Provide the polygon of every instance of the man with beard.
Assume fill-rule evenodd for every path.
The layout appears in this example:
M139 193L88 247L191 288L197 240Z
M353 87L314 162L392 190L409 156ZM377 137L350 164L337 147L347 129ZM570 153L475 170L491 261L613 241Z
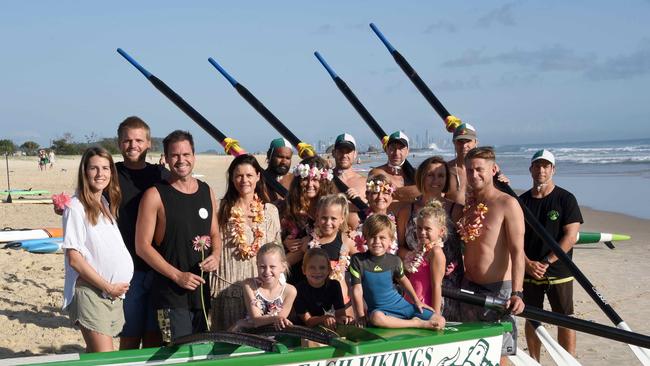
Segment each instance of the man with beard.
M402 167L408 156L409 150L409 138L403 131L396 131L388 136L384 148L388 159L387 163L374 168L369 172L369 176L380 174L387 176L396 190L393 194L394 201L389 210L396 212L402 204L411 202L420 195L413 178L406 175Z
M155 270L151 286L151 300L155 308L162 337L165 343L182 336L206 331L208 327L206 314L209 307L209 286L203 286L207 281L207 275L218 268L221 250L221 243L217 219L215 194L208 185L192 176L195 159L193 138L189 132L177 130L169 134L163 141L165 158L170 170L170 177L145 191L140 204L136 228L136 253Z
M285 187L288 189L293 178L293 174L289 174L293 152L292 147L289 141L283 138L278 138L271 141L269 148L266 155L268 165L266 171ZM270 184L266 183L271 202L275 202L283 198L275 192Z
M533 188L521 195L521 201L529 208L545 229L560 245L570 258L583 219L576 199L573 194L556 185L553 180L556 168L554 155L549 150L539 150L533 155L529 169L533 182ZM524 303L539 308L543 308L545 293L548 298L552 311L566 315L573 315L573 276L569 270L530 227L526 226L525 242L526 266L526 275L524 279ZM576 331L558 326L558 343L571 354L575 356L576 340ZM540 355L540 342L531 324L527 321L525 327L525 334L530 355L539 361Z
M478 145L478 140L476 131L474 127L467 123L463 123L456 128L453 134L453 141L456 157L447 163L449 169L450 175L448 190L444 195L450 200L461 203L465 203L465 198L467 183L467 179L465 167L465 157L467 153Z

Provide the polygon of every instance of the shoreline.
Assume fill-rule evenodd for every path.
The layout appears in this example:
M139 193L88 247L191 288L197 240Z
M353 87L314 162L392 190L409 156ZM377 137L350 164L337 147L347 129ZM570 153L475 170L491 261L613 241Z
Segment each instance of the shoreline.
M84 343L80 333L71 326L67 315L61 310L63 283L63 254L33 254L21 251L0 249L0 265L2 269L2 290L4 295L0 300L0 325L6 335L0 341L0 358L59 353L83 352ZM632 240L616 243L616 250L610 250L601 244L578 246L574 252L575 262L605 298L635 332L650 334L650 310L646 300L650 292L644 284L650 280L650 265L644 260L650 256L650 220L619 213L603 211L581 206L585 224L581 227L582 231L614 232L631 235ZM63 191L71 193L74 188L79 157L57 157L54 169L39 173L35 159L10 159L11 181L12 188L48 189L53 194ZM638 362L626 345L578 332L577 346L578 360L584 364L630 364ZM0 203L0 226L21 227L61 227L61 218L53 213L51 205L35 204L16 205ZM195 172L204 175L201 179L211 185L217 196L221 196L225 188L225 171L232 157L198 154ZM606 325L612 324L577 283L574 287L576 316ZM523 320L519 319L519 348L526 349L523 333ZM0 184L6 183L6 170L0 169ZM542 364L553 364L547 354L543 351ZM554 327L548 326L549 332L555 337ZM264 167L264 156L257 156Z

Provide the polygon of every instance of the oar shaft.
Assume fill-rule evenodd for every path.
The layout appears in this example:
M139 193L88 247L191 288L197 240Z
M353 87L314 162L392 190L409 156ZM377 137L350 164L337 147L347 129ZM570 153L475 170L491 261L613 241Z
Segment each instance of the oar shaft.
M603 295L598 292L595 287L565 252L557 242L546 230L540 223L531 211L519 198L509 185L495 179L494 181L498 188L504 192L517 199L524 213L525 219L528 224L533 230L555 254L562 263L566 265L577 281L585 290L607 316L614 324L618 324L623 320L610 305L606 301Z
M117 52L136 68L164 95L212 137L219 142L222 146L226 147L226 136L187 102L172 89L142 66L123 50L118 47ZM266 171L264 171L265 182L266 180L275 192L284 197L288 194L287 189L283 186L273 177ZM237 150L230 149L229 153L236 156L247 153L242 149Z
M372 22L370 26L375 33L388 49L396 62L411 81L439 115L444 120L451 115L413 68L401 54L388 42L384 36Z
M242 84L238 82L220 65L212 58L209 58L209 62L225 77L226 77L233 86L242 97L260 114L285 138L298 149L302 141L292 132L287 128L285 124L281 121L260 101L246 88ZM365 211L368 209L368 205L359 198L358 197L351 200L351 202L360 210L360 216L364 216ZM348 191L349 187L337 176L334 177L334 182L338 190L344 193ZM304 149L309 153L310 153L310 149Z
M349 87L345 81L339 77L320 54L319 52L314 52L315 56L331 76L338 88L377 137L381 141L387 134L380 125L354 93ZM408 160L405 160L403 167L410 179L414 181L415 175L415 170Z
M547 311L526 305L523 311L519 316L545 323L551 324L618 341L637 346L646 348L650 347L650 337L640 334L608 326ZM500 311L506 311L505 306L505 300L498 299L493 297L475 294L469 291L453 289L443 287L443 296L454 299L459 301Z

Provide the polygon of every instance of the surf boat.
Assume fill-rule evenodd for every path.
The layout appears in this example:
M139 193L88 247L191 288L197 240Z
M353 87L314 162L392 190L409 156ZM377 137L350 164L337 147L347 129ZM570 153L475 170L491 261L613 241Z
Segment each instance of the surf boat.
M248 366L263 365L325 366L386 365L498 365L500 356L503 333L512 329L510 323L450 323L441 331L407 328L394 329L374 328L359 328L352 326L339 326L336 333L296 326L280 331L267 327L256 330L256 334L229 332L202 333L179 338L171 346L134 350L127 350L101 353L52 355L5 359L12 364L62 365L160 365L186 363L201 365L244 365ZM311 347L302 346L306 339L323 345Z

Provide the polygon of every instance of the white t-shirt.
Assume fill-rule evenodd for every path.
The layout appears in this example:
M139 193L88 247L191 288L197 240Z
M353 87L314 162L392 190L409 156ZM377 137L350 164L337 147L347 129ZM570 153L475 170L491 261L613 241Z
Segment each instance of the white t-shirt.
M101 212L96 226L90 225L83 206L76 195L71 198L70 206L64 210L63 219L64 238L62 248L66 250L71 249L77 250L88 263L104 279L110 283L129 283L133 275L134 268L132 259L124 243L123 239L116 223L111 223ZM74 295L74 288L79 275L70 265L66 254L65 259L64 309L70 304ZM102 203L108 208L107 200L102 196Z

